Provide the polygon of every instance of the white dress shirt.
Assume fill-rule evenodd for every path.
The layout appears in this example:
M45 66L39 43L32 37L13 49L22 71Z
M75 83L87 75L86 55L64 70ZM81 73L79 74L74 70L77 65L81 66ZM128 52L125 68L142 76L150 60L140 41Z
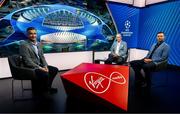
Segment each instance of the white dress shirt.
M115 54L118 54L116 55L120 56L119 53L119 49L121 41L119 42L118 42L116 47Z
M33 42L33 47L35 50L35 52L38 58L39 58L37 45L37 41L35 44Z

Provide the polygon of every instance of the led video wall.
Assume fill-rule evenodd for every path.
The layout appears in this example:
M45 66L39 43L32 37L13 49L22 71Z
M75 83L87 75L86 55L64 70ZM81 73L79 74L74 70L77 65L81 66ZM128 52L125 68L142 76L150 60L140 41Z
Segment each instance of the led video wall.
M127 43L128 44L128 48L137 48L147 50L149 50L152 45L157 42L156 36L157 32L162 31L164 32L166 36L165 41L166 42L170 45L170 51L168 63L174 65L180 66L180 36L180 2L179 0L175 0L170 2L155 4L153 5L149 5L143 8L138 8L130 6L123 4L111 2L108 4L111 10L113 17L114 18L117 25L118 31L122 33L124 35L123 38Z
M104 51L109 49L114 39L113 35L114 36L116 32L114 25L107 8L104 0L31 0L25 1L27 0L22 0L18 2L15 0L5 0L5 1L0 8L0 56L2 57L7 56L11 54L18 53L19 44L21 40L26 40L26 29L32 26L37 29L38 37L38 41L41 42L43 49L45 53L60 52L82 51L89 50Z

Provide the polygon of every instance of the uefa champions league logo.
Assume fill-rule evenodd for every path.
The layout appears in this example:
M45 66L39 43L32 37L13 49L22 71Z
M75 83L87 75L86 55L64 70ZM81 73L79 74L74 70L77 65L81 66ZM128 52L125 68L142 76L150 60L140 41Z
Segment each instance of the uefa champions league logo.
M122 31L121 34L124 36L130 36L134 33L132 32L130 32L131 22L128 20L126 20L124 24L125 30L126 31Z
M126 30L130 30L129 29L131 25L131 23L128 19L127 22L126 20L124 25L126 29Z

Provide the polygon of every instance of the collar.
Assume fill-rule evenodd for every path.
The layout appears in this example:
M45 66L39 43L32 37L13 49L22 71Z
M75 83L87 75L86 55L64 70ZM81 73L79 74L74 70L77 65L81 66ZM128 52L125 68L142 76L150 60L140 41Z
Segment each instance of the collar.
M39 45L38 44L38 42L35 42L35 43L29 40L28 41L29 43L35 46Z
M161 42L157 42L158 47L160 45L165 41L159 41Z
M119 43L118 41L116 42L120 44L122 41L122 39Z

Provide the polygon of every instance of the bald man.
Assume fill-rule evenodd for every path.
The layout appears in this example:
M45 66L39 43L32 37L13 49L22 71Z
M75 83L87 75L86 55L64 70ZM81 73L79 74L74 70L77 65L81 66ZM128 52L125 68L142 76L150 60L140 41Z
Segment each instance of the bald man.
M105 62L105 64L112 64L112 62L115 62L116 64L120 64L120 65L124 63L126 61L127 55L127 43L124 41L122 41L122 37L120 33L119 32L116 36L116 39L112 45L110 51L111 49L111 52L108 57L108 58Z

